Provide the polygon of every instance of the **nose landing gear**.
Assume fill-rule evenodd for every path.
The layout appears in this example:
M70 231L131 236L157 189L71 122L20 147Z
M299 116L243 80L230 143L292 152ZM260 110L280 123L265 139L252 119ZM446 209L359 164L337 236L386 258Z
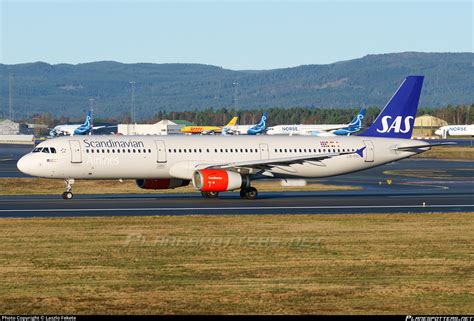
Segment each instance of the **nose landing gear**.
M72 187L74 183L74 179L66 179L65 182L66 187L66 191L62 194L63 199L67 199L68 200L73 198Z
M219 192L201 192L201 195L205 198L214 199L212 198L217 198L219 194Z

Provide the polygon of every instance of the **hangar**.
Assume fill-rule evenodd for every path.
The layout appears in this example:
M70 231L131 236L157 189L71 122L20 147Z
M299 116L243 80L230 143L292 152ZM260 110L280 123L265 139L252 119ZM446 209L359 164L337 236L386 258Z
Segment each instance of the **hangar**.
M425 137L434 135L434 131L443 126L447 126L449 124L444 120L431 115L426 114L415 118L413 134L413 137Z

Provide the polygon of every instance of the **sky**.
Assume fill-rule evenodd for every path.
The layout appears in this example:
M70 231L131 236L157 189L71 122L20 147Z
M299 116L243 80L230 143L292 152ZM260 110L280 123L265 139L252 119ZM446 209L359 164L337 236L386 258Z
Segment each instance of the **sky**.
M473 2L433 1L410 2L406 1L221 1L112 1L66 0L49 2L41 1L0 0L0 63L12 64L42 61L49 63L82 63L95 61L112 60L127 63L147 62L156 63L204 63L235 70L284 68L307 64L324 64L361 57L365 55L409 51L438 52L473 52Z

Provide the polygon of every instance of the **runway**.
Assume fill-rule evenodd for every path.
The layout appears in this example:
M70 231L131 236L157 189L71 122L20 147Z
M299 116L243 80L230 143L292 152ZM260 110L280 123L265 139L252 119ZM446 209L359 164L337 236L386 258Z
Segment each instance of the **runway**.
M0 217L41 217L102 216L133 216L166 215L216 215L271 214L339 214L382 213L416 213L474 211L474 206L471 193L368 193L363 191L351 192L300 192L278 193L261 193L260 198L252 201L240 199L237 193L226 193L222 198L210 200L201 198L199 194L168 194L139 196L133 195L101 195L93 196L83 195L68 201L63 200L56 196L6 197L0 198Z

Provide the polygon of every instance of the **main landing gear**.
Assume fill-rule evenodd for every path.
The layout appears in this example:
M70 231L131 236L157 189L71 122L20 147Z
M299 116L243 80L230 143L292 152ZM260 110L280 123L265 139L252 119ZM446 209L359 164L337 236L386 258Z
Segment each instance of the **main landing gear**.
M247 188L242 188L240 191L240 197L243 199L253 200L257 198L258 194L258 192L256 188L252 187L245 187ZM201 194L204 198L209 199L213 199L218 198L219 192L201 192Z
M240 193L240 197L243 199L253 200L257 198L258 194L258 192L256 188L252 187L249 187L241 189Z
M72 187L74 183L74 179L66 179L65 182L66 187L66 191L62 194L63 199L67 199L68 200L73 198Z

